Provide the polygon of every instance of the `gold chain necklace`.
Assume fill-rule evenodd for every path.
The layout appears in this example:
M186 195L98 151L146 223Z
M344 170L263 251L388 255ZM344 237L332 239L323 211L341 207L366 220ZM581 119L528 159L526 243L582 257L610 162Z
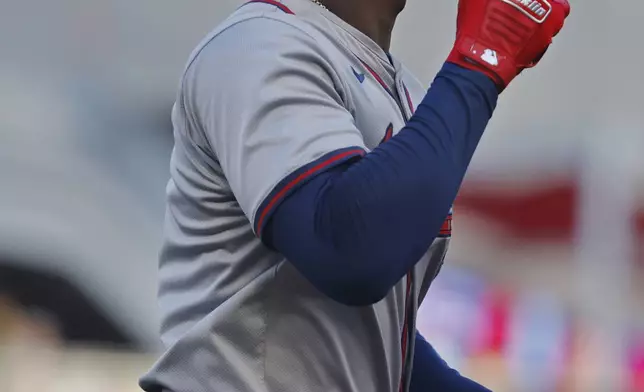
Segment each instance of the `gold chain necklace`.
M321 7L322 9L327 10L327 7L318 0L312 0L310 1L317 5Z

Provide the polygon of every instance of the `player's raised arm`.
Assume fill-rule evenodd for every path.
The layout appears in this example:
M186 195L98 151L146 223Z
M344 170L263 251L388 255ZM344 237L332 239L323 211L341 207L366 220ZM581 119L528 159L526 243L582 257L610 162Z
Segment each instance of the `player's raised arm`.
M429 248L452 204L477 145L494 110L498 95L516 75L537 62L563 24L569 9L565 0L554 1L550 10L536 9L519 1L486 1L462 0L459 7L458 34L454 49L413 117L399 134L372 151L367 151L341 91L343 83L312 38L291 26L270 20L250 21L221 34L215 45L210 45L193 73L206 66L221 71L207 83L201 82L194 90L206 104L199 108L204 127L237 200L266 244L282 253L308 280L329 297L349 305L368 305L379 301L407 273ZM248 30L261 27L265 31L273 31L271 36L246 40ZM222 44L235 60L217 56L217 50Z
M398 134L357 161L343 165L320 174L296 191L277 208L265 233L265 241L283 253L321 290L338 301L353 305L365 305L377 302L419 261L437 235L450 209L475 149L496 105L497 87L488 76L447 63L436 77L430 90L405 128Z
M503 90L512 79L525 68L536 63L561 27L569 9L564 1L554 2L548 16L507 1L466 1L460 3L458 36L455 48L408 125L395 137L368 154L358 162L338 168L315 179L292 196L274 214L269 242L286 255L321 289L340 301L362 305L378 301L420 258L435 237L455 197L472 156L496 104L497 91Z

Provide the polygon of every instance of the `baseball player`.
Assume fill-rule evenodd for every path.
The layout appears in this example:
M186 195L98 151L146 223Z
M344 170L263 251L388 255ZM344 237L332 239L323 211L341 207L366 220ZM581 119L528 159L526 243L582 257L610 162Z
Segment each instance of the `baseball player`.
M254 0L243 5L199 44L186 65L173 111L175 146L172 156L163 249L161 253L159 300L163 315L161 334L167 350L139 384L148 392L401 392L487 391L448 367L415 328L416 311L442 264L451 234L451 207L473 153L496 106L498 96L521 71L536 64L562 26L570 8L566 0L459 0L456 43L428 91L389 51L391 30L406 0Z

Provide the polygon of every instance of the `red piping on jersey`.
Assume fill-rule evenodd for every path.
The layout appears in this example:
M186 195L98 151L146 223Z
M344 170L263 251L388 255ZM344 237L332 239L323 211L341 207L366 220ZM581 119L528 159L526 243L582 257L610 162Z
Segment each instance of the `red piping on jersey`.
M358 58L362 64L376 80L385 90L391 97L395 99L395 96L389 87L375 70L370 67L366 62L359 58Z
M389 140L393 137L393 125L394 124L390 123L385 132L385 134L383 138L380 143L382 144L383 143Z
M262 211L256 226L257 228L257 236L261 237L260 231L262 230L264 221L271 210L289 191L308 178L312 175L322 170L332 164L347 157L354 155L364 155L364 150L360 149L352 149L333 156L319 163L300 174L281 189L278 193L274 195L270 201Z
M288 14L290 14L294 15L294 12L289 9L288 7L281 3L277 1L273 0L251 0L244 4L245 5L253 3L263 3L275 6L284 12Z
M409 303L411 299L411 284L412 274L410 270L406 277L407 279L405 305L405 323L403 329L403 333L401 345L402 359L402 373L400 383L399 392L404 392L405 371L407 364L407 354L409 342L408 341L410 337L409 326L410 322L408 313L409 309ZM415 110L410 94L405 84L403 82L403 86L410 112L413 114Z
M415 112L415 108L412 100L409 91L404 83L403 82L403 87L405 92L409 108L412 114Z
M405 304L404 323L401 340L402 364L402 373L401 375L399 391L403 392L404 388L405 374L405 370L407 362L407 354L409 335L409 319L408 321L409 313L408 315L409 308L411 289L411 271L406 276L406 287Z

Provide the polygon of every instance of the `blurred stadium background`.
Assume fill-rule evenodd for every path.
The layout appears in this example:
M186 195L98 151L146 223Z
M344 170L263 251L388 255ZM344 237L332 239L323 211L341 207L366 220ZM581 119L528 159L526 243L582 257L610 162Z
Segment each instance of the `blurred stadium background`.
M164 196L172 138L169 114L182 64L197 41L239 3L227 0L138 1L113 0L3 1L0 13L0 392L45 391L137 391L137 378L157 356L156 257L161 237ZM557 392L644 392L644 88L641 17L644 7L641 1L572 0L574 11L567 28L538 69L526 73L505 95L480 147L455 208L454 239L448 262L422 308L419 327L452 364L498 391ZM409 0L409 8L401 17L392 50L428 84L452 45L456 0Z

